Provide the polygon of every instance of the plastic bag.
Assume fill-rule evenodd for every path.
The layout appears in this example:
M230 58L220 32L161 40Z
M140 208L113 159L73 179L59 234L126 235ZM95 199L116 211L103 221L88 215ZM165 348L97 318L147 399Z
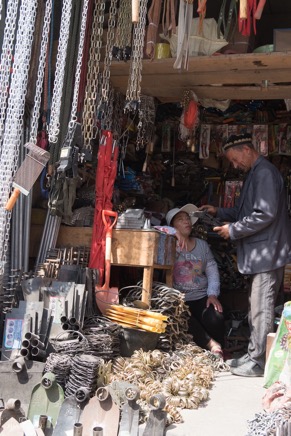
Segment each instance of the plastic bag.
M221 32L221 36L218 40L217 35L217 24L214 18L204 19L203 22L203 27L202 34L199 34L199 18L194 18L192 21L190 41L189 42L189 56L211 55L219 50L229 43L223 38L223 34ZM172 57L176 57L177 53L178 33L178 26L177 28L176 33L172 33L171 37L167 37L163 34L160 34L160 37L167 40L170 44L171 53Z
M266 364L264 376L264 387L268 388L274 383L278 381L286 384L287 385L291 385L291 302L286 302L284 307L280 321Z

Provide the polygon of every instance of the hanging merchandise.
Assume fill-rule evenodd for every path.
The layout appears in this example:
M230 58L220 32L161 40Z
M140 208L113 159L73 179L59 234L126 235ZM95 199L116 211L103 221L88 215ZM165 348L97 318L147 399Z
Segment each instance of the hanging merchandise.
M102 210L112 210L112 198L113 188L117 172L117 166L118 148L114 139L111 131L103 131L100 141L97 161L98 161L96 173L96 190L95 211L93 228L91 248L89 266L91 268L97 269L99 273L99 285L103 284L104 273L105 245L105 235L106 233L102 218Z
M226 12L227 3L228 5L228 0L223 0L221 6L218 19L217 28L217 38L219 38L222 32L226 40L230 41L232 37L231 32L236 28L237 22L238 13L237 8L237 0L231 0L228 6L228 10Z
M61 19L59 40L56 64L55 76L51 109L51 113L49 127L49 141L51 144L52 149L54 144L56 144L58 139L60 128L60 117L63 87L68 43L71 14L72 4L72 0L64 0ZM58 159L58 150L52 150L52 162L56 162Z
M198 106L197 97L193 91L185 91L184 94L182 103L183 111L180 118L179 129L179 138L187 144L187 148L190 148L193 153L195 150L195 146L194 139L197 126L199 122L199 110Z
M131 0L121 0L118 12L117 24L116 28L114 45L113 47L112 56L118 60L122 60L126 61L130 59L131 53L131 35L132 31L131 8Z
M101 0L98 0L95 5L91 37L87 77L85 92L82 126L82 130L84 139L84 147L90 150L91 148L91 141L96 135L97 124L96 113L96 106L99 76L102 41L105 6L105 1Z
M266 0L259 0L258 5L256 0L240 0L239 19L239 30L242 35L249 36L251 33L252 26L255 35L256 33L256 20L261 18L262 13L266 2Z
M112 54L114 39L115 27L115 23L117 11L117 0L112 0L110 4L108 24L108 28L106 45L104 62L104 66L102 74L101 91L100 99L98 103L98 117L100 117L100 128L103 130L111 130L112 121L113 103L113 91L110 86L110 67L112 59Z
M155 105L154 98L150 96L144 96L142 95L140 99L140 104L138 114L139 112L139 122L137 127L137 131L136 150L143 149L152 139L154 134L155 128L155 122L156 110Z
M60 151L59 163L52 182L49 204L49 206L53 215L63 216L65 222L70 222L72 215L72 207L76 197L76 190L78 178L78 161L80 150L82 146L82 140L80 132L81 127L77 120L77 108L83 53L87 16L88 6L89 0L84 0L83 6L78 49L77 62L75 73L75 79L71 113L67 134L64 142Z
M1 179L0 192L0 276L4 273L10 233L10 228L11 212L5 210L5 206L8 200L12 184L12 178L18 166L18 157L21 141L23 122L23 118L27 88L28 74L29 69L37 4L37 0L24 0L20 7L13 66L9 91L6 117L3 135L2 150L0 164ZM6 25L10 24L8 19Z
M136 23L134 23L133 34L132 52L130 68L130 72L128 80L128 84L126 94L126 99L125 112L135 112L138 108L140 101L141 88L142 70L142 66L143 52L145 36L146 17L147 7L147 0L140 0L140 10L139 21Z
M175 13L177 5L177 1L175 0L165 0L163 3L163 10L162 23L163 33L165 36L169 36L171 32L176 33L176 16L175 18L176 13Z
M214 18L206 19L204 18L206 13L206 1L202 0L199 4L198 10L199 14L199 18L192 18L193 14L193 3L184 1L180 2L178 28L178 33L172 33L171 37L167 37L160 33L160 37L169 41L172 55L176 60L173 67L177 69L183 68L188 70L189 57L193 56L210 55L219 50L227 44L227 42L224 38L221 32L217 38L217 24Z
M146 41L147 39L146 46L146 55L152 60L154 59L155 53L155 47L157 38L159 22L160 22L161 8L162 4L161 0L154 0L151 5L148 11L148 19L149 23L148 27ZM166 2L165 2L164 7L165 9L166 3ZM171 4L173 3L172 1Z
M7 5L7 9L6 13L4 34L3 39L1 57L0 63L1 67L0 72L0 81L1 85L0 92L0 154L1 157L2 145L2 139L6 114L7 104L7 99L8 95L7 91L9 88L9 84L13 59L12 55L13 51L15 36L15 32L16 20L18 8L18 1L10 0ZM2 0L1 3L2 6Z

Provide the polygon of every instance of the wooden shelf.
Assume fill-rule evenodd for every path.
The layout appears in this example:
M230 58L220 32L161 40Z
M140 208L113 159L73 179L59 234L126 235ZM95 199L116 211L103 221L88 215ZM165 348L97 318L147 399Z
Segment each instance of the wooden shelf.
M141 87L143 94L154 96L162 102L179 102L183 96L183 90L193 90L199 98L228 99L278 99L291 98L291 51L286 52L256 53L191 57L188 71L173 69L175 58L156 60L143 60L142 79ZM113 61L111 65L111 75L110 79L114 88L124 94L126 93L130 63ZM268 80L268 87L264 86Z

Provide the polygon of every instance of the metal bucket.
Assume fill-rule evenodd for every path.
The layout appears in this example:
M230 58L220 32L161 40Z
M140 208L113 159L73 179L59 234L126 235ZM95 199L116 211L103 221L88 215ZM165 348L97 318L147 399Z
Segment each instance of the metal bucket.
M125 327L121 329L120 342L120 352L121 356L126 357L131 357L135 350L141 349L144 351L148 351L153 350L156 348L160 335L159 333L149 332L141 329L125 328Z

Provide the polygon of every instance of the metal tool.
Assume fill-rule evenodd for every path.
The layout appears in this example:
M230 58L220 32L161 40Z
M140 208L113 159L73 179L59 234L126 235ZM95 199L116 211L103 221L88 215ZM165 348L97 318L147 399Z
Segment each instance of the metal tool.
M106 233L105 263L105 284L101 287L96 287L96 303L102 314L105 314L106 309L110 308L110 304L115 304L119 302L118 293L118 288L114 287L110 288L110 279L111 257L111 248L112 234L112 230L117 221L118 216L117 212L108 210L102 210L102 219L105 227ZM114 217L113 221L108 222L107 218Z
M5 209L9 211L12 210L18 197L21 191L26 197L29 193L33 185L39 176L49 159L50 153L44 150L36 145L32 143L28 143L24 145L29 151L23 162L16 173L15 178L13 185L14 189L12 194L5 207Z
M47 427L54 427L56 424L60 410L64 400L64 393L62 388L56 381L55 375L52 373L45 373L40 383L35 386L32 391L31 396L27 417L29 418L36 428L39 423L39 419L41 415L45 415L48 417L47 422ZM77 423L77 420L73 421Z
M150 400L151 411L144 431L143 436L164 436L165 432L165 429L167 414L166 412L162 410L165 406L166 402L164 395L158 394L151 397Z
M116 436L118 432L119 419L120 415L120 410L117 404L113 401L108 389L105 387L101 387L96 390L96 395L89 400L85 407L81 416L81 422L83 425L83 436L92 436L92 434L99 436Z
M137 399L139 398L139 389L133 385L126 388L125 393L125 401L122 408L121 417L118 436L138 436L139 414L140 407L137 403Z

